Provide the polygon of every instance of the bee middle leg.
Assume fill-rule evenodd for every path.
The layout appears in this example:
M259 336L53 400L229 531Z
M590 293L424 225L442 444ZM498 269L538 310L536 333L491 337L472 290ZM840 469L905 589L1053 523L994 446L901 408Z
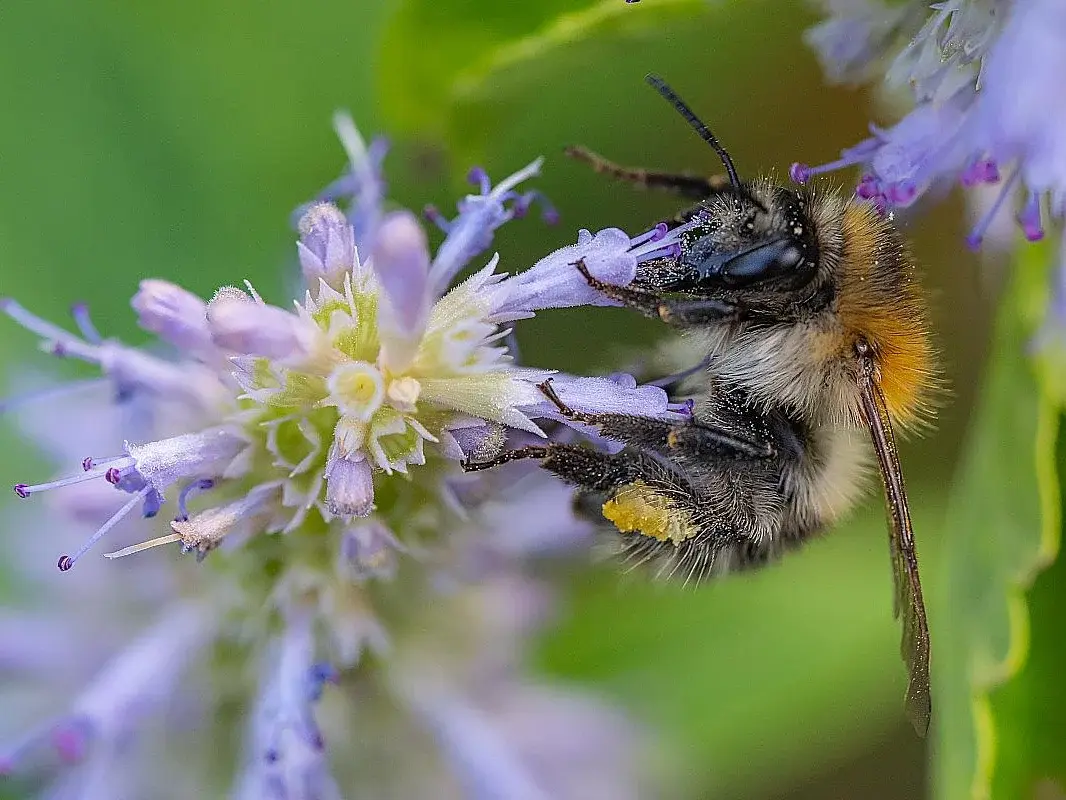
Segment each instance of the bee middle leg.
M668 298L657 292L636 286L618 286L603 282L591 275L583 261L573 263L591 287L647 317L660 320L676 327L700 326L713 322L739 318L741 311L740 307L728 302L714 299L682 300Z
M697 457L744 457L757 459L772 458L775 454L775 448L768 442L758 441L698 420L693 417L679 423L636 415L618 414L591 414L574 410L562 401L548 379L537 386L563 415L569 419L598 427L602 435L640 449L648 450L667 457L682 454Z

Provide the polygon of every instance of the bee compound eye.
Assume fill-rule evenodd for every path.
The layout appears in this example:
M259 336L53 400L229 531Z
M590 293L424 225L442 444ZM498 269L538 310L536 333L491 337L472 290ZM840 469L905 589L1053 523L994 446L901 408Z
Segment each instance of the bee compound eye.
M799 248L789 239L777 239L761 243L733 256L722 267L720 274L726 284L732 286L740 286L785 275L797 269L803 262L803 255Z

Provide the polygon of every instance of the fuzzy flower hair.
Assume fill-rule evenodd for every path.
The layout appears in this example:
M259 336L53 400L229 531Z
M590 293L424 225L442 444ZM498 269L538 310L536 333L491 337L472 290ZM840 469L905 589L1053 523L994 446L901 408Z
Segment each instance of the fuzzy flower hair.
M538 195L522 188L540 169L539 159L495 185L481 169L453 220L433 215L446 237L434 253L413 214L383 209L382 142L365 146L350 119L341 116L336 127L351 162L342 177L299 213L297 250L305 291L289 308L270 304L248 283L223 287L207 300L164 280L145 279L131 302L139 323L170 348L173 358L100 336L83 306L74 308L75 332L45 320L10 299L0 309L38 339L44 352L97 365L101 379L46 388L7 406L22 428L61 465L62 478L14 487L29 504L7 521L5 561L44 598L0 617L1 733L15 737L0 755L0 771L49 797L114 798L217 796L220 781L238 798L333 798L347 796L622 798L636 796L634 731L598 701L533 681L521 668L521 642L550 609L550 591L529 569L530 562L570 551L587 539L588 524L572 516L569 490L529 464L514 464L491 475L464 475L460 461L497 452L510 437L542 437L556 410L536 386L549 375L564 402L590 412L622 409L653 417L676 417L663 390L622 377L577 378L515 364L506 342L510 324L547 308L612 304L577 272L574 261L605 283L628 284L641 262L675 251L677 234L661 226L633 238L616 228L590 233L515 275L500 272L498 255L486 258L495 229L525 212Z

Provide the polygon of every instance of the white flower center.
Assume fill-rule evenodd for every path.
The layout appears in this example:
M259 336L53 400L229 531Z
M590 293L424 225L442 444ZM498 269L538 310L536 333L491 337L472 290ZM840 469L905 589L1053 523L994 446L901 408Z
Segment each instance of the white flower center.
M375 366L367 362L358 361L342 364L334 369L328 380L328 386L332 399L343 414L361 421L368 421L381 406L385 396L385 388L383 376Z
M387 392L388 398L395 407L401 410L413 412L421 391L421 384L413 377L403 377L390 382Z

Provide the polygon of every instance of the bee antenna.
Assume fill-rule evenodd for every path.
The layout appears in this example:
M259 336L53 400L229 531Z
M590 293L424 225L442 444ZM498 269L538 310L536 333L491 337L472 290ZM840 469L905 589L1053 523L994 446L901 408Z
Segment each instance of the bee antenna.
M665 81L652 73L645 77L646 82L656 89L686 120L703 140L713 148L720 158L728 174L730 182L733 187L740 188L741 184L735 167L728 153L709 129Z

